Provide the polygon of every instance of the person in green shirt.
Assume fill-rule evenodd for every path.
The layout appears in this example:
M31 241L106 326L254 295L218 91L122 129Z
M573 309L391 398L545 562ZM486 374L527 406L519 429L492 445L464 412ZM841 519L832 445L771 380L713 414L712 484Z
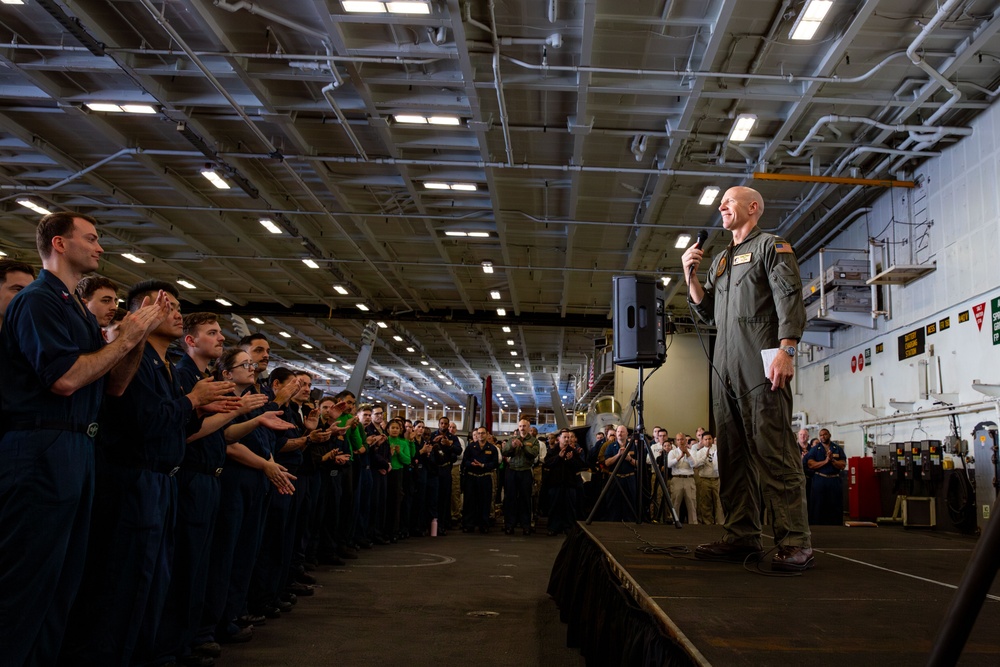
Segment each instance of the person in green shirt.
M409 466L412 460L411 449L412 443L402 437L403 426L400 421L395 419L390 421L387 428L391 457L390 462L391 468L388 474L387 485L387 524L390 543L396 543L400 530L400 507L402 499L403 489L402 481L404 472Z

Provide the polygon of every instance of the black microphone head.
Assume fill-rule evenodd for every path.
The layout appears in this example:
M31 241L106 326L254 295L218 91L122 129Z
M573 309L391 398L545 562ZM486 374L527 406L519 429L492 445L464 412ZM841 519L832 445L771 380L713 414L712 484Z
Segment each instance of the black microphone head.
M703 230L698 231L697 238L696 246L699 250L702 248L705 241L707 240L708 234L707 230Z

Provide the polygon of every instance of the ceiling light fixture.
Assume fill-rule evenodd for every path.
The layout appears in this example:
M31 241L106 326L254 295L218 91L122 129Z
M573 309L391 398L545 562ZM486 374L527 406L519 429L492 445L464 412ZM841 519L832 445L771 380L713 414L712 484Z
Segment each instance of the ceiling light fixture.
M275 234L282 234L282 229L275 224L271 219L265 218L259 219L259 223L267 229L270 233Z
M197 289L196 285L186 280L182 279L178 279L176 282L183 287L190 289Z
M406 350L406 351L410 353L414 353L415 352L415 348L411 347L407 347Z
M791 40L807 40L812 39L832 6L832 0L808 0L793 25L790 34Z
M135 263L140 264L144 264L147 262L140 257L130 253L123 253L121 256Z
M679 234L674 247L679 249L686 248L689 243L690 243L691 237L689 234Z
M230 189L230 185L212 168L206 168L201 171L201 174L214 185L217 189Z
M433 182L424 182L423 184L425 189L432 190L445 190L458 191L473 192L477 191L478 187L475 183L455 183Z
M308 258L305 258L301 261L308 267L314 269L318 269L319 265L312 259Z
M24 198L16 200L18 204L35 212L41 215L46 215L52 212L37 204L30 199Z
M260 318L256 317L250 317L251 321L259 325L264 325L265 321Z
M661 278L663 286L665 286L665 287L669 285L671 281L671 277L667 276L665 276Z
M520 368L521 366L522 365L518 362L514 364L515 368Z
M511 328L508 326L503 326L501 330L505 333L511 333Z
M467 237L469 233L462 231L445 231L445 235L449 237Z
M489 274L494 273L493 263L489 261L483 261L481 264L484 273Z
M356 307L363 312L368 312L370 309L366 304L362 303L357 303Z
M740 114L737 117L730 134L729 140L733 142L741 142L747 139L757 120L756 114Z
M491 291L490 294L491 299L495 300L499 300L503 297L501 297L501 293L498 291Z
M396 342L403 342L404 339L400 336L398 335L394 335L393 338Z
M361 0L342 0L341 4L345 12L354 13L384 13L387 11L384 2Z
M349 292L346 288L341 285L333 285L333 289L339 294L343 295L347 295L350 293Z
M388 328L388 324L383 321L377 321L377 326L382 329L384 329Z
M703 190L699 198L698 204L704 206L712 206L720 191L720 188L716 186L706 186Z
M232 303L225 299L220 297L221 298L216 298L215 301L222 305L226 307L231 307Z
M126 113L149 115L155 114L158 112L156 108L150 105L140 104L123 104L121 107L122 111Z
M429 362L425 360L421 360L420 363L425 366L429 366Z
M468 232L468 236L472 238L490 238L491 234L488 232Z
M512 339L507 339L507 341L506 341L509 346L511 346L515 345L515 341Z
M518 356L518 354L516 350L511 350L510 352L511 356Z
M389 13L402 14L430 14L430 5L426 0L420 1L406 1L393 0L384 3Z
M503 317L507 314L505 309L503 308L498 308L496 312L497 312L497 315Z
M278 331L279 335L284 338L288 339L292 337L289 333L282 331Z
M313 346L307 343L302 343L301 346L305 349L313 349Z

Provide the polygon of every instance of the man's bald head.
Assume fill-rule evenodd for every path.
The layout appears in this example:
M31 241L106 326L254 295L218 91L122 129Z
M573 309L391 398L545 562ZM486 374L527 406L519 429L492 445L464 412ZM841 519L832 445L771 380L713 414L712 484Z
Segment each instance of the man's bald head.
M756 203L756 209L750 213L758 218L763 214L764 208L764 202L760 193L752 188L744 186L737 186L730 189L741 203L748 205L752 203Z

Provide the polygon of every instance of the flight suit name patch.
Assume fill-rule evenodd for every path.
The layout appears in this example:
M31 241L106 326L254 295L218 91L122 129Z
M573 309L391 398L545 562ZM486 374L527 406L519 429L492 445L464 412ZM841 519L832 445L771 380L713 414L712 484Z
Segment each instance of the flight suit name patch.
M736 266L748 263L750 262L752 257L752 253L746 253L744 254L736 255L733 261L733 265Z

